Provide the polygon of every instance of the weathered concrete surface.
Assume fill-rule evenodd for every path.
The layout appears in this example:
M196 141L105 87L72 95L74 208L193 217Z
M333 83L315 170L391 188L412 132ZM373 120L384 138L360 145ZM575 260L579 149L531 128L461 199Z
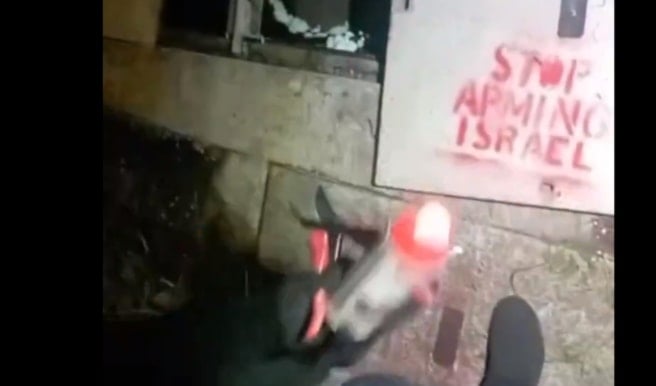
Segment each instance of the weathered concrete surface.
M322 75L194 53L177 49L146 49L130 44L106 40L104 47L104 103L110 107L138 116L204 143L236 150L272 161L318 172L341 181L370 188L374 153L373 135L377 117L379 86L373 83ZM445 199L461 219L519 232L529 236L594 250L599 235L594 221L612 224L612 219L561 211L523 207L469 200ZM421 199L425 195L378 189L386 194L408 200Z
M547 209L524 207L494 203L402 192L364 187L357 189L333 183L328 183L326 191L334 190L335 200L346 206L336 208L344 218L359 217L351 220L364 225L381 224L380 208L389 208L394 213L403 202L419 201L431 198L439 198L457 218L456 227L460 227L461 223L480 224L496 230L511 232L525 237L556 245L568 246L592 255L602 253L613 254L613 218L603 217ZM292 262L304 261L306 252L292 251L286 249L297 237L305 237L307 233L298 222L289 217L289 205L284 210L279 202L295 202L296 206L309 205L302 208L305 216L317 216L309 200L319 184L319 180L311 175L299 173L290 174L284 167L274 167L270 180L263 222L282 235L274 237L274 233L263 233L259 246L262 256L273 259L288 259ZM287 226L297 229L298 233L285 234ZM287 222L286 227L277 227L278 221ZM344 195L351 197L344 199Z
M273 42L262 43L258 42L248 42L247 59L263 63L307 70L337 76L346 77L374 82L378 82L379 64L374 57L346 56L342 54L329 51L323 51L290 45L280 44Z
M473 259L475 269L471 307L467 310L469 319L461 343L464 349L459 356L463 370L464 379L474 379L476 370L484 365L486 332L492 310L497 299L514 292L527 299L536 310L542 324L548 360L541 385L612 385L614 372L614 315L613 292L614 261L612 256L593 255L501 230L475 225L459 235L467 258ZM456 378L454 385L474 384ZM464 370L469 363L469 371Z
M614 221L612 217L578 213L544 208L528 207L498 203L408 192L397 191L389 189L376 189L382 193L408 201L421 200L432 197L439 197L461 220L486 225L554 243L568 245L594 252L600 251L612 254Z
M614 324L613 284L614 262L612 255L592 253L553 241L546 241L531 233L540 233L542 229L525 225L525 235L503 227L521 225L522 216L511 215L502 220L503 228L491 223L493 210L473 219L464 218L459 222L455 241L465 252L450 261L446 280L442 283L439 304L419 315L404 327L379 343L365 360L352 372L388 371L403 375L418 382L446 385L469 386L479 383L484 365L487 328L493 307L499 299L514 292L524 297L535 307L543 326L547 356L542 385L597 386L612 385L614 372L613 348ZM381 224L386 214L398 211L404 201L383 196L376 192L341 185L280 167L273 167L270 172L260 239L260 257L266 265L283 270L309 269L308 231L302 228L290 209L293 205L304 217L316 216L313 201L316 188L321 183L339 215L350 221L370 225ZM439 327L440 309L445 305L462 310L466 317L457 354L457 368L453 371L436 366L430 358ZM551 221L559 224L560 219L547 215L537 221L545 224L544 229L562 239L573 238L559 227L566 226L579 237L587 237L588 229L579 230L572 222L553 226L564 233L558 235L549 230Z
M104 103L108 106L140 117L207 144L217 145L249 154L254 154L269 160L317 171L350 183L370 185L372 173L379 86L369 82L322 75L195 53L176 49L150 49L116 41L105 40L103 50L103 87Z
M373 55L345 56L343 53L317 49L313 47L292 45L271 41L262 42L258 41L243 41L245 49L242 58L249 61L324 74L376 82L379 78L379 64ZM165 29L160 32L158 41L160 45L215 55L228 55L231 41L224 37L210 36L181 30Z
M140 43L147 45L152 45L156 42L159 26L159 21L162 4L162 0L103 0L103 36L105 37Z
M240 252L255 252L264 196L267 173L267 163L263 160L232 152L226 152L212 175L209 192L204 210L206 221L213 221L217 222L214 229L220 233L219 237L231 248Z

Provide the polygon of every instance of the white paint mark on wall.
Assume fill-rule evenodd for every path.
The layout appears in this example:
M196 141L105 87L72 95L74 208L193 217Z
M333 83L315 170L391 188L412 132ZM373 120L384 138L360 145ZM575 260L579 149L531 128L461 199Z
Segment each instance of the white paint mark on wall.
M347 20L343 24L333 27L327 31L322 31L320 26L310 27L306 21L296 16L290 14L286 9L282 0L269 0L270 5L273 7L274 18L282 24L286 25L289 32L293 34L301 34L306 38L327 38L326 43L327 48L343 51L354 52L364 47L366 39L362 30L355 33L351 30Z

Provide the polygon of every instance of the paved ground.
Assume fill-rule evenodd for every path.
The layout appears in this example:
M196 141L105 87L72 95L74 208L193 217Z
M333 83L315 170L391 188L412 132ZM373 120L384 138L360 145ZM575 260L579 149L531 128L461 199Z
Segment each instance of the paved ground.
M526 219L511 210L506 212L507 226L515 219L524 225L519 231L497 225L494 217L465 210L460 205L460 211L466 213L458 223L456 242L465 252L450 262L440 302L435 308L427 310L402 329L380 343L356 371L386 370L405 375L419 382L433 382L442 385L476 385L481 376L485 353L486 331L493 306L500 297L515 293L525 297L536 309L543 325L547 354L543 385L587 385L601 386L613 384L614 311L613 296L614 257L602 237L612 233L612 224L606 219L585 218L590 223L580 224L581 217L573 217L565 213L551 213L551 217L560 218L560 228L552 237L532 235ZM260 257L270 267L288 270L308 268L307 232L293 216L290 207L294 206L307 216L314 216L313 203L315 188L322 184L339 214L353 222L369 226L380 224L386 214L397 212L404 202L375 191L350 187L284 168L275 167L270 170L259 243ZM443 368L433 363L431 356L439 327L441 309L445 306L464 311L465 319L454 368ZM534 217L535 229L549 230L550 216ZM569 217L578 227L578 234L565 235L561 232ZM454 208L458 207L458 200L445 200ZM487 204L480 204L480 210L493 213L499 210L483 210ZM577 227L569 223L571 232Z
M420 382L430 382L445 386L475 385L480 378L484 361L487 326L494 303L503 296L513 293L523 296L535 307L543 325L547 354L543 385L604 386L613 384L614 312L614 288L613 219L465 200L441 198L456 217L455 242L464 252L450 261L438 304L415 318L402 329L380 342L354 373L378 370L398 373ZM197 207L197 219L202 223L216 221L221 237L243 252L256 251L262 264L279 271L295 271L309 269L308 230L300 225L294 211L306 218L316 217L314 198L317 187L322 185L338 215L350 223L368 227L382 227L387 217L398 212L406 202L423 197L367 187L359 187L234 152L197 148L198 153L205 153L203 163L158 170L169 177L159 179L167 183L184 209L187 204L181 190L190 185L171 174L174 169L187 176L204 174L208 193L189 195L189 207ZM431 358L441 320L441 311L445 306L464 312L465 320L462 331L448 331L460 335L455 365L447 368L436 365ZM169 140L171 149L178 149L177 142ZM157 240L149 238L151 249L156 247ZM165 146L161 145L157 153L162 158ZM177 227L194 229L183 222ZM173 226L168 234L176 234ZM207 199L197 202L202 195Z

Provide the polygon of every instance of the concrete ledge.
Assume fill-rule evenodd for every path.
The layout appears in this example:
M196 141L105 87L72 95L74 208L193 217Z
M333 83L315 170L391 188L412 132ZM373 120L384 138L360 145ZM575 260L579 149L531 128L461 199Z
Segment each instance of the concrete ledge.
M103 0L103 36L111 38L152 45L156 42L159 26L159 22L162 0Z
M268 166L264 160L245 156L234 152L226 152L211 177L211 189L205 204L204 213L208 221L214 221L215 228L218 232L216 237L234 250L245 254L257 252L257 238L264 197Z
M370 185L373 164L374 142L380 86L369 82L323 75L173 49L150 49L131 44L105 39L103 50L103 89L105 105L147 120L209 145L216 145L265 158L272 161L318 171L346 182L362 185Z

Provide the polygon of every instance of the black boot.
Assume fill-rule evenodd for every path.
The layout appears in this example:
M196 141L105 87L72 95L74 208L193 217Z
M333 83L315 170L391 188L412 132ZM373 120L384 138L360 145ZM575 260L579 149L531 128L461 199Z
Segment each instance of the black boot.
M541 375L545 357L543 340L540 326L537 316L529 304L518 296L509 296L498 302L493 312L489 329L487 351L487 361L483 380L480 386L537 386Z

